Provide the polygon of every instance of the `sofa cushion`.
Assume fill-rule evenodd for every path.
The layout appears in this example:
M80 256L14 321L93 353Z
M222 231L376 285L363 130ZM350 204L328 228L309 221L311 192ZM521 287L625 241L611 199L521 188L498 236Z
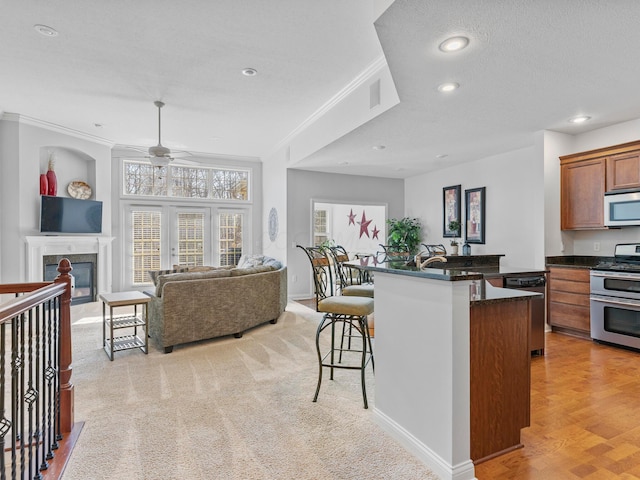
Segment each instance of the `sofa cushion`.
M213 270L219 267L209 266L188 266L174 265L173 268L176 269L184 269L185 272L201 272Z
M160 275L178 273L187 271L187 267L174 266L174 269L166 270L161 270L149 271L147 272L152 281L155 286L157 286L157 280Z
M163 286L168 282L195 280L214 278L231 277L231 270L227 269L216 269L214 270L199 272L187 272L175 273L160 275L157 280L156 291L156 296L161 297Z
M273 271L277 269L272 266L264 265L259 265L254 267L236 268L230 271L232 277L246 275L248 275Z

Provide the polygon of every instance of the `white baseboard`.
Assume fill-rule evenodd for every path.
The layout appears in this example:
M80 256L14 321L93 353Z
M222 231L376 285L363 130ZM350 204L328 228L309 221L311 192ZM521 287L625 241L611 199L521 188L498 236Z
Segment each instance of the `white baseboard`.
M456 465L451 465L400 425L377 409L374 409L374 419L377 424L405 447L410 452L426 465L437 475L444 480L476 480L473 462L469 460Z

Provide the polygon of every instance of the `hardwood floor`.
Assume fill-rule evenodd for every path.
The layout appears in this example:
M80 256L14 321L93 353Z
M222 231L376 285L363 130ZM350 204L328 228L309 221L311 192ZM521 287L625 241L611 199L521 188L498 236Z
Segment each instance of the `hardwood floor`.
M606 345L601 345L592 341L555 333L547 333L545 356L531 358L531 425L521 431L522 448L475 466L478 480L576 480L640 479L640 353ZM303 305L315 309L314 300L299 300Z
M521 438L525 447L476 466L476 475L479 480L525 479L565 480L576 479L602 480L613 479L640 479L640 353L603 345L590 341L555 333L546 333L546 356L532 358L531 413L531 426L523 429Z

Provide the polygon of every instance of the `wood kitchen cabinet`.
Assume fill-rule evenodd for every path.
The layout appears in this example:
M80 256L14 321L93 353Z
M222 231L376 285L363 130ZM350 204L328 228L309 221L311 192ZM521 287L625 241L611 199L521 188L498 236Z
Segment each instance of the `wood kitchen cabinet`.
M611 156L606 159L606 190L610 191L622 189L629 189L640 188L640 150L636 150L629 152Z
M604 208L603 199L605 191L605 158L598 158L587 160L576 158L566 159L561 157L561 230L586 229L604 229Z
M560 157L561 169L561 230L567 230L604 229L604 195L605 191L635 188L640 188L640 140L623 144L573 154Z
M590 270L586 268L573 268L549 267L548 304L548 313L549 323L553 330L585 337L590 337Z

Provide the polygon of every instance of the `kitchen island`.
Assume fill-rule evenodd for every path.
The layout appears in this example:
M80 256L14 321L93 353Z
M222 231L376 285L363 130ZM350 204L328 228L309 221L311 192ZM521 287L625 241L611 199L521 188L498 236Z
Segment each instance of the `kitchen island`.
M492 287L484 281L482 273L451 269L420 269L399 263L364 267L375 272L376 358L375 416L378 423L444 479L468 480L474 478L474 463L520 447L520 429L529 424L529 400L530 366L529 341L530 299L540 294Z

